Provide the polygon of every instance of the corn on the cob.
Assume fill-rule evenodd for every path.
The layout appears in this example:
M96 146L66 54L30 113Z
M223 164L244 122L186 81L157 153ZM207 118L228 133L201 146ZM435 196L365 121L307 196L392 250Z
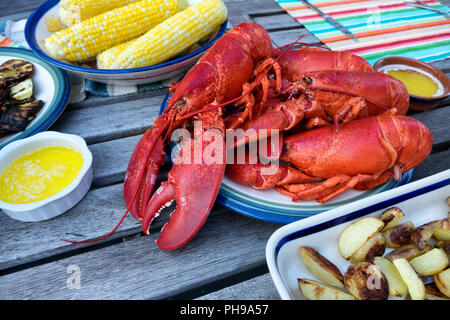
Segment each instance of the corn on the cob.
M108 60L113 62L108 66L106 60L100 61L105 58L100 54L97 58L97 63L100 63L104 68L113 69L118 69L135 68L152 65L162 62L179 54L205 37L224 23L227 17L227 10L223 2L219 0L203 0L192 6L191 6L159 24L142 36L126 45L124 50L116 57L112 57Z
M106 50L102 52L97 55L97 68L100 69L108 69L109 66L113 64L115 58L116 59L117 58L119 54L125 50L132 42L136 40L137 39L134 39L127 41Z
M91 60L99 53L118 44L140 36L159 23L165 20L176 13L186 8L187 4L186 0L142 0L101 14L86 20L69 28L65 29L53 34L45 40L44 46L50 55L54 58L60 60L67 60L73 62L83 62Z
M80 22L110 10L124 6L135 2L140 0L60 0L59 5L60 6L59 15L61 21L64 26L69 27Z

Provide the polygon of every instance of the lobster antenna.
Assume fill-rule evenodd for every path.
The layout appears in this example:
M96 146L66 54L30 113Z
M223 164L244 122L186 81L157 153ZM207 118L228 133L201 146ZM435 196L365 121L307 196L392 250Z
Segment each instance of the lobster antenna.
M127 215L130 209L128 207L126 211L116 226L108 233L98 238L84 241L77 241L67 240L62 238L59 240L66 242L74 244L84 244L96 242L104 239L108 237L116 231L117 229L121 224ZM137 192L134 199L132 203L130 206L133 204L137 196Z
M330 92L334 93L352 95L350 96L358 97L358 95L351 92L350 92L343 90L328 88L317 86L311 86L306 89L315 90L317 90ZM385 110L389 110L390 108L383 106L375 102L370 100L371 99L364 98L366 101L380 108Z
M120 220L112 230L106 234L98 238L84 241L74 241L61 238L59 239L62 241L74 244L85 244L100 241L108 237L113 234L122 223L129 212L131 207L132 207L136 200L139 192L139 190L137 190L134 196L132 201L125 212L122 216ZM151 155L151 152L149 152L146 158L145 164L146 162L147 164L149 160ZM167 124L166 126L163 130L167 129ZM141 178L142 180L143 175L143 173Z
M318 47L324 49L328 51L331 51L331 49L321 44L315 44L303 42L298 41L304 37L305 36L301 36L295 41L282 46L276 48L275 51L280 52L278 51L283 51L288 50L294 46L295 45L305 45L309 46Z

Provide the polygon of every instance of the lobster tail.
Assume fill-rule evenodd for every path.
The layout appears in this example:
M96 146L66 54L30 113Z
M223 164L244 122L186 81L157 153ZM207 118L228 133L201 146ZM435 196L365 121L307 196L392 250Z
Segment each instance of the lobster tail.
M403 173L417 166L425 160L431 151L433 142L433 138L429 128L419 121L409 117L403 116L398 116L394 117L388 116L379 116L378 120L384 136L397 151L396 160L396 166L397 164Z

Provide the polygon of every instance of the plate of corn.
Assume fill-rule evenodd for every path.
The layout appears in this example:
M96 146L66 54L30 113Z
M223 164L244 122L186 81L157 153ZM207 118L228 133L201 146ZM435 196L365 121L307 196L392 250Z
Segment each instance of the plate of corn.
M227 9L222 0L61 0L49 0L36 9L30 16L25 26L25 37L30 48L41 58L46 61L81 77L108 84L129 85L149 83L167 79L176 79L196 62L205 52L225 31L227 23Z

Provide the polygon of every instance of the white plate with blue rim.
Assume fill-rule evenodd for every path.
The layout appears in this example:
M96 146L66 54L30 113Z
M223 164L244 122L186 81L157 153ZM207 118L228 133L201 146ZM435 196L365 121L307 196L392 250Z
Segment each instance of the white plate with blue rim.
M293 202L290 197L284 195L273 189L265 190L257 190L251 187L240 184L224 176L222 182L216 201L220 204L232 210L249 217L264 221L275 223L285 224L323 212L370 196L384 191L392 189L409 182L413 172L413 168L411 170L403 174L400 181L392 180L376 188L366 191L348 190L324 204L317 203L316 201L305 201ZM171 95L167 93L161 105L160 114L167 108L168 100ZM180 144L176 141L169 144L167 151L167 155L172 155L171 149L175 146Z
M313 248L337 266L343 275L350 264L339 253L337 249L337 240L343 229L360 218L369 216L379 217L384 210L394 206L400 208L405 214L402 221L409 221L418 226L434 220L442 219L448 217L449 208L446 202L447 197L450 196L450 169L442 172L397 188L392 190L388 190L334 209L284 226L274 232L269 239L266 246L266 260L270 274L281 299L286 300L303 300L304 298L298 288L298 278L304 278L319 281L306 267L302 261L299 252L300 246L308 246ZM386 253L393 249L387 249Z
M14 141L22 139L43 131L49 128L58 118L64 110L69 100L71 88L69 78L67 73L44 61L30 51L22 48L5 47L0 49L0 64L12 59L22 59L31 62L35 68L31 78L33 82L34 94L35 98L44 102L44 104L33 120L29 123L24 131L9 134L0 138L0 149Z
M51 35L47 28L46 22L49 17L59 17L59 0L48 0L36 9L30 16L27 21L25 28L25 38L30 48L42 59L58 67L75 74L81 77L103 83L119 85L133 85L156 82L165 79L169 79L176 78L194 64L216 40L222 36L225 32L228 20L221 26L215 35L205 42L201 42L201 47L187 54L156 65L138 68L122 69L98 69L93 66L72 64L72 63L55 59L49 56L42 44L45 39Z

